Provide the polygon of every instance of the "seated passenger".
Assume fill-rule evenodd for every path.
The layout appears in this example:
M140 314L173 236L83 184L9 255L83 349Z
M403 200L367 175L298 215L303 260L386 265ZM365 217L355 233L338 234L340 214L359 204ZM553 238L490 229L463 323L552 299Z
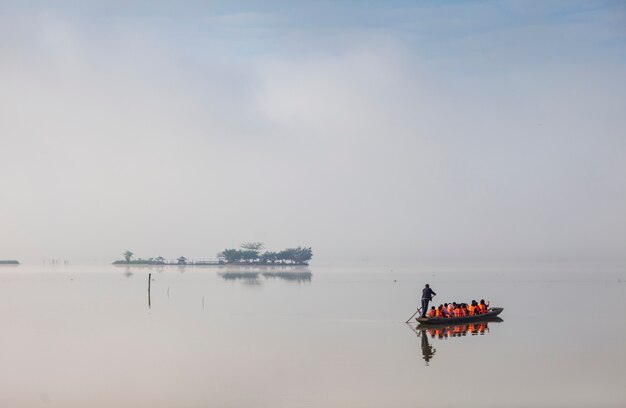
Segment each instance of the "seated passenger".
M464 317L465 315L465 313L463 309L461 304L457 304L456 308L455 309L455 316L458 317Z
M478 303L474 300L473 299L470 306L468 306L468 310L470 311L470 315L477 315L481 313L480 309L478 307Z
M442 310L443 312L443 316L446 318L451 317L451 315L449 311L449 307L448 303L444 303Z
M451 303L453 304L449 304L448 309L448 311L450 315L450 317L454 317L455 315L455 310L457 307L457 306L456 302Z
M480 313L487 313L488 311L489 304L485 304L485 303L484 299L481 299L479 305L478 303L478 307L480 311Z
M427 313L427 317L435 317L435 312L436 314L435 308L433 305L430 310Z
M435 317L439 318L443 318L444 317L443 310L443 305L439 305L437 309L435 311Z
M470 316L474 316L475 314L475 307L474 305L475 301L474 301L469 305L467 307L468 315Z

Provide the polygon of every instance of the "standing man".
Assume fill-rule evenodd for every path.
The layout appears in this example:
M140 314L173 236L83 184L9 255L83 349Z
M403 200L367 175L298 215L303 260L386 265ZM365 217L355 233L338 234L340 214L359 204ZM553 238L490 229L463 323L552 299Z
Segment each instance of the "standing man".
M425 317L428 310L428 305L429 303L436 294L430 287L429 284L426 284L424 289L423 289L421 302L422 304L422 317Z

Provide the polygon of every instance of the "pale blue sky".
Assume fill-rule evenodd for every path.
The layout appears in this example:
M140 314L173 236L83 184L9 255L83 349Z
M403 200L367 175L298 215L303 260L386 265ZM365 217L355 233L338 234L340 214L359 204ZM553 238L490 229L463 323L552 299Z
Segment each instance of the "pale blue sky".
M110 260L128 248L141 256L212 258L221 249L247 241L264 240L270 248L294 245L312 245L318 261L431 260L626 260L626 171L625 110L626 2L609 1L187 2L0 2L0 140L4 156L0 164L0 258Z

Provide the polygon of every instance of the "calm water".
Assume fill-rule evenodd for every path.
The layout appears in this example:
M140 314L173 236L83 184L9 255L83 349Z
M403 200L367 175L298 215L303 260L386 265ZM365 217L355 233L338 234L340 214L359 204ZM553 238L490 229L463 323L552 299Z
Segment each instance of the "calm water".
M384 407L626 407L626 269L571 266L552 266L517 268L422 267L413 269L312 267L295 276L213 268L122 268L110 266L76 266L54 267L25 265L0 268L0 406L5 407ZM438 332L420 331L403 323L417 307L421 288L428 281L437 293L436 302L488 298L492 305L505 307L501 322L489 323L488 327L460 327ZM149 272L152 276L149 308L147 287Z

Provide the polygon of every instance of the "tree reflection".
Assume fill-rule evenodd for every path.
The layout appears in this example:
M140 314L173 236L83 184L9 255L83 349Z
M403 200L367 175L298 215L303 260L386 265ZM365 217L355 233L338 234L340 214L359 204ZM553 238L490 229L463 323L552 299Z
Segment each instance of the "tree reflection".
M278 278L283 280L301 283L304 282L310 282L313 274L309 271L304 271L302 272L262 272L263 277L267 279Z
M311 282L312 274L309 270L303 271L268 271L264 272L256 271L238 271L224 272L219 274L225 281L241 281L246 284L260 285L261 283L259 277L262 276L267 280L276 279L284 280L289 282L304 283Z
M224 280L229 281L240 281L245 284L250 285L260 285L261 283L258 278L260 274L259 272L225 272L219 274Z

